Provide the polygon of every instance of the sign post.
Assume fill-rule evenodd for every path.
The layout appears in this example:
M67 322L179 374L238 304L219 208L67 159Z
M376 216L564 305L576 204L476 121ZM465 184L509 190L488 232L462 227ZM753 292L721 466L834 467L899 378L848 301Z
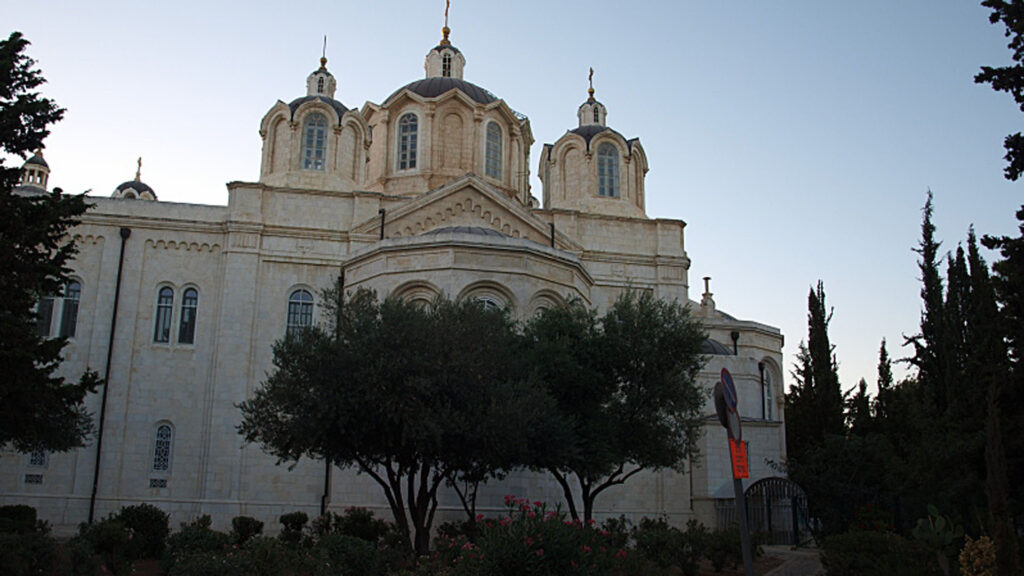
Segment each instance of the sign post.
M742 479L749 478L749 470L746 445L742 440L742 433L738 409L738 395L730 373L724 367L721 372L721 380L715 385L713 393L717 415L720 422L727 430L734 487L736 511L740 526L741 542L745 572L747 576L753 576L753 565L751 544Z

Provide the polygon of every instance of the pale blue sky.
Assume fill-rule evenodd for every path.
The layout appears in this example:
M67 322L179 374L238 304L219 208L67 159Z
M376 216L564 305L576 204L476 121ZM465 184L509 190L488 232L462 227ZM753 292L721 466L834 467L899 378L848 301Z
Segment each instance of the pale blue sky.
M596 95L609 109L608 124L628 137L639 137L648 153L647 214L687 221L686 248L692 260L690 298L700 299L703 276L710 276L718 308L783 329L787 365L806 332L806 299L809 286L822 278L835 313L831 329L845 389L864 376L873 384L879 340L887 337L892 356L903 357L902 336L916 331L921 307L914 253L926 190L934 191L939 238L952 250L973 222L979 233L1014 233L1014 209L1024 202L1021 185L1002 180L1002 138L1020 127L1022 117L1009 97L972 82L978 67L1009 62L1001 27L988 24L988 12L975 2L959 0L621 2L453 0L451 41L467 56L466 79L492 91L530 119L536 141L530 157L534 196L541 196L536 164L540 148L576 126L575 108L586 98L587 67L594 66ZM165 201L226 203L226 181L258 179L260 156L259 121L275 101L303 96L305 78L318 64L323 34L328 35L329 68L339 81L338 99L351 108L381 101L397 88L423 76L423 55L439 41L444 1L346 2L95 1L84 3L0 0L5 36L17 28L34 44L28 49L49 81L43 92L69 110L46 144L54 186L106 195L135 172L135 158L143 156L143 178Z

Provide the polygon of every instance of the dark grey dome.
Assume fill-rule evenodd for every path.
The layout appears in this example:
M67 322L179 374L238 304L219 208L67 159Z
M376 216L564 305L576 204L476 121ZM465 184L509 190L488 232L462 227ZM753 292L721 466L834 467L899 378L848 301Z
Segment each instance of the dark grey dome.
M701 345L701 350L702 354L713 355L734 355L733 351L722 343L710 338L706 338Z
M42 166L49 169L48 163L39 155L35 154L26 161L24 165L37 165Z
M155 191L148 185L138 180L134 180L130 181L127 181L115 187L117 192L122 192L129 189L134 189L137 193L148 192L152 194L155 198L156 196Z
M480 104L489 104L497 100L497 96L483 88L469 82L460 79L449 77L432 77L412 82L397 90L388 97L386 101L390 100L403 90L408 90L425 98L434 98L455 89L459 90Z
M435 51L439 52L443 49L449 49L456 53L461 53L459 49L457 49L454 45L448 44L447 45L443 44L436 45L431 51Z
M341 118L348 110L348 108L340 102L334 99L319 95L314 95L312 96L306 96L298 98L288 104L292 118L294 118L295 110L303 104L311 101L318 100L331 106L336 112L340 123Z

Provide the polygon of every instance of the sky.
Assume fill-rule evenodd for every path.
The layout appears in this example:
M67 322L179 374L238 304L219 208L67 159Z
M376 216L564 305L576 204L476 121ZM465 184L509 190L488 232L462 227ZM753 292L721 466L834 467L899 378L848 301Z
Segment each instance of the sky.
M781 328L788 373L799 343L807 338L807 292L820 278L834 313L830 328L844 390L863 378L874 384L879 343L884 337L893 358L908 356L903 337L918 330L921 309L916 254L922 208L929 190L934 194L934 220L943 251L955 250L972 224L979 234L1015 234L1023 184L1003 180L1002 140L1024 120L1011 98L972 81L980 66L1011 63L1002 26L989 24L987 10L971 0L868 0L823 3L819 0L643 1L522 0L515 2L453 0L450 13L451 40L466 56L465 79L486 88L529 117L536 141L530 153L533 195L542 196L536 166L541 148L577 126L576 109L586 98L588 68L593 67L596 97L608 107L608 125L642 142L651 166L646 182L648 216L686 221L685 247L691 260L689 297L699 301L707 275L719 310ZM386 99L397 88L423 77L423 56L440 41L444 0L266 2L217 0L161 2L97 0L90 2L0 0L1 34L19 30L33 43L27 50L48 81L41 91L68 110L45 144L53 187L105 196L135 174L137 157L143 157L142 178L164 201L226 205L228 181L257 181L260 165L259 121L275 102L305 95L305 77L318 66L326 34L328 67L340 83L336 97L351 109Z

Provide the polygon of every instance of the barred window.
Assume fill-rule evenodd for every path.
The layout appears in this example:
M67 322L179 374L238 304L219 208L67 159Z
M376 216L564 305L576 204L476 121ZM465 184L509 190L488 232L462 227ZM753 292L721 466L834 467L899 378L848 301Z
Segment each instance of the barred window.
M157 427L154 444L153 461L152 470L155 472L168 472L170 467L172 452L173 437L174 433L172 427L168 424L162 424Z
M28 465L31 467L44 468L48 465L48 453L44 450L35 450L30 453Z
M451 54L446 52L442 57L442 76L447 77L451 77L451 69L452 59Z
M187 288L183 293L180 313L178 343L193 344L194 342L197 319L198 303L198 291L194 288Z
M598 177L599 195L609 197L619 197L619 176L618 149L613 145L607 142L600 145L598 152Z
M49 337L50 335L55 299L52 295L41 298L36 310L36 331L39 336L45 338Z
M321 113L312 113L307 116L304 123L302 159L303 163L303 169L316 170L324 170L325 166L327 139L326 135L327 129L327 118Z
M500 179L502 174L502 132L500 126L495 122L491 122L487 124L486 139L485 168L485 175L493 178Z
M320 76L317 81L317 92L321 94L324 93L325 83L325 78L322 76Z
M289 298L287 317L287 334L293 334L298 333L304 328L312 325L313 313L313 298L309 291L302 289L293 291Z
M60 336L66 338L73 338L76 332L79 304L81 293L81 284L75 280L67 284L64 291L60 330Z
M174 289L168 287L162 287L158 293L154 332L154 342L161 343L168 343L170 340L170 336L173 308Z
M418 120L415 114L407 113L400 118L399 125L399 135L398 166L399 170L414 169L417 165Z
M772 407L772 378L771 371L767 367L764 371L765 404L764 411L765 420L773 420Z

